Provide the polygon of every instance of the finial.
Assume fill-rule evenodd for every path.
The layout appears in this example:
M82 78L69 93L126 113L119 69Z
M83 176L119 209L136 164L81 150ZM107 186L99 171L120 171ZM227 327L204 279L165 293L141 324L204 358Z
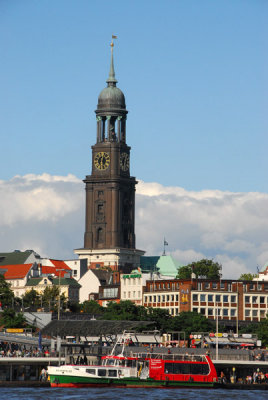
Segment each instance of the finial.
M108 86L116 86L117 80L115 79L114 64L113 59L113 55L114 39L117 39L117 36L113 35L112 36L112 40L110 45L111 47L111 62L110 66L109 77L106 82L108 83Z

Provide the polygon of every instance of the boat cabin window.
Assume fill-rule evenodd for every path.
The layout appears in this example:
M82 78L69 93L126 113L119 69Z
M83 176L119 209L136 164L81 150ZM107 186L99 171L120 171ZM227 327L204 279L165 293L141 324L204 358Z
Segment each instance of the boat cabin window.
M117 377L117 370L108 370L108 376L111 377Z
M94 369L86 369L86 372L94 375L96 374L96 370Z
M165 363L165 367L164 370L166 374L182 374L203 375L207 375L209 372L209 368L208 364L200 364L194 363L190 364L178 363Z
M98 369L98 376L106 376L106 369Z

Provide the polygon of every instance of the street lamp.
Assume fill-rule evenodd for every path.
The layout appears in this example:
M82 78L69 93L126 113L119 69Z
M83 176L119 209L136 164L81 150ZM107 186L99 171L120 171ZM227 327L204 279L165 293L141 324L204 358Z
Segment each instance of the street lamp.
M59 271L59 286L58 284L59 288L58 303L58 321L60 318L60 290L61 292L60 288L61 282L60 284L61 275L61 271L65 271L65 269L61 268L62 269L58 268L60 269L56 269L56 271Z

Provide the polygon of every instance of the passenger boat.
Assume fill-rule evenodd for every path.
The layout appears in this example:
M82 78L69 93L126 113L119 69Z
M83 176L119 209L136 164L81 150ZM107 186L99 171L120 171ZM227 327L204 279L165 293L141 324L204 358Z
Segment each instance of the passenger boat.
M200 356L156 353L133 353L130 355L125 355L125 346L129 337L124 333L121 340L116 343L110 355L104 356L103 355L101 365L74 365L48 366L48 376L52 387L123 387L132 388L136 387L143 388L177 388L181 387L202 388L207 388L215 386L217 379L217 375L216 370L209 356L205 355ZM122 345L122 352L118 355L115 354L115 350L118 345Z

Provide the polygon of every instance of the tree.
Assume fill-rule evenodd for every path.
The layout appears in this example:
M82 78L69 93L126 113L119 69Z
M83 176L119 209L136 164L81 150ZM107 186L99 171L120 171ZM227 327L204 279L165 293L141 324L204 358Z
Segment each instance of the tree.
M189 264L180 268L179 268L178 272L177 279L191 279L191 274L193 273L198 277L204 277L208 279L220 279L222 266L217 262L215 262L212 260L206 259L202 259L202 260Z
M127 301L120 301L119 303L111 302L108 304L107 308L104 309L103 319L112 320L128 320L137 321L142 320L144 315L146 314L145 309L143 306L137 306L132 302L129 300L125 300Z
M27 291L23 297L23 303L24 307L29 307L38 305L39 300L39 296L38 292L34 289L30 289L32 290Z
M98 304L99 303L93 300L85 301L84 301L81 306L81 311L85 313L94 314L92 315L102 314L103 312L103 307Z
M42 294L42 297L43 305L46 305L54 309L55 310L57 310L58 305L59 287L54 285L50 287L48 286L46 287ZM60 297L60 305L61 309L66 308L67 304L67 300L64 294L61 294Z
M27 325L26 320L21 312L16 314L15 310L11 308L7 308L9 309L5 309L1 317L1 322L5 327L6 328L22 328L26 326Z
M186 333L186 337L190 335L192 331L193 332L209 332L213 330L214 328L214 323L206 318L206 317L198 313L194 312L181 312L179 315L171 319L170 324L170 329L171 329L175 331L183 331Z
M14 299L14 294L12 290L10 288L11 285L6 281L3 275L0 275L0 301L2 305L2 307L12 307Z
M243 274L241 274L240 278L239 276L239 280L246 281L251 281L258 276L257 274L245 273Z

